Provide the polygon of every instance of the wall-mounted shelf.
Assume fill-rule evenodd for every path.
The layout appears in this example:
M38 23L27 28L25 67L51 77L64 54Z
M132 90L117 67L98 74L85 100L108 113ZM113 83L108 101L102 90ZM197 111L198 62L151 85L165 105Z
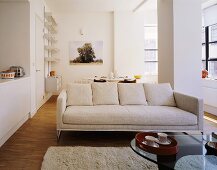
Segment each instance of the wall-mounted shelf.
M51 12L45 12L45 18L47 21L52 23L52 25L57 26L57 24L54 18L53 17Z
M58 53L59 49L55 47L55 44L57 41L55 37L55 36L57 33L57 24L54 18L53 17L51 12L45 12L44 10L44 60L46 65L48 65L48 71L47 71L49 77L52 67L52 64L59 61L60 59L57 57L53 55L56 53ZM49 92L53 92L58 90L58 89L62 86L57 83L59 80L58 78L50 77L46 78L46 91ZM53 86L52 83L57 84Z
M45 24L44 24L46 29L52 34L56 34L57 32L57 31L53 25L51 25L53 24L49 22L45 22Z
M54 53L59 51L59 49L55 48L55 47L47 45L46 44L44 48L46 51L53 52Z
M45 33L44 36L45 39L53 43L56 43L57 41L53 35L51 34Z
M48 62L57 62L61 59L54 57L45 57L45 61Z

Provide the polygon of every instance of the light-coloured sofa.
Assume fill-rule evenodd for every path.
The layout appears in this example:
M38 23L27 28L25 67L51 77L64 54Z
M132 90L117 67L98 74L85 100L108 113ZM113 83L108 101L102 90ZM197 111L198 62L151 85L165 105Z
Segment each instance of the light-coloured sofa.
M134 83L130 84L124 83L93 83L91 84L69 84L67 88L61 92L57 100L57 137L59 138L61 131L153 131L186 131L193 130L202 131L203 127L203 101L201 99L176 92L174 92L169 83L161 84L144 84Z

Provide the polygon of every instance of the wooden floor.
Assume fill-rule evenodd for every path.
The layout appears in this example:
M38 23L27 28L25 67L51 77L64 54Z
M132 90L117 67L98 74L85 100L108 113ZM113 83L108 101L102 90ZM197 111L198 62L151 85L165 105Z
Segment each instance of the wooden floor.
M36 170L40 169L43 157L48 147L60 145L61 146L99 146L129 146L130 141L135 135L135 133L123 132L62 132L61 138L59 142L57 142L56 137L56 119L55 115L56 105L56 98L54 95L38 112L33 118L28 120L4 145L0 149L0 169L5 170Z

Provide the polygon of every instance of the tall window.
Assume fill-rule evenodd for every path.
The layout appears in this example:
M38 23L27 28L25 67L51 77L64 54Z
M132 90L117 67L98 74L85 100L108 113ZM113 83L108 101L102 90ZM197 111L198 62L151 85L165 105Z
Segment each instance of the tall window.
M158 55L157 38L157 26L145 26L144 29L145 49L144 47L145 53L145 72L146 74L157 75L158 73Z
M202 46L202 56L203 68L209 71L209 77L216 78L217 78L217 24L213 24L215 25L208 26L203 28L202 33L202 41L203 39Z

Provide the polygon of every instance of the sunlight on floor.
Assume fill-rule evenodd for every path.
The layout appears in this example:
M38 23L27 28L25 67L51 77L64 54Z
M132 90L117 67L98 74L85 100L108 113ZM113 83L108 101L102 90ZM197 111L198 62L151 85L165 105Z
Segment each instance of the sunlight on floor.
M206 116L204 116L204 120L205 119L217 124L217 120L214 119Z

